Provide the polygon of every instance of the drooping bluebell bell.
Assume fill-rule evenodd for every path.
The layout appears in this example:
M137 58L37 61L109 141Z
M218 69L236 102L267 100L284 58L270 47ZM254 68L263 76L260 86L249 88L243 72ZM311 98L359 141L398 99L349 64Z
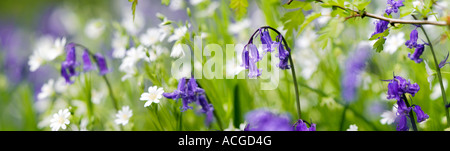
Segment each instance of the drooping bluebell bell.
M409 113L411 109L411 107L407 107L407 106L403 100L398 100L397 103L397 116L396 120L397 126L396 130L399 131L405 131L409 130L409 128L407 122L408 120L406 119L411 117L409 117Z
M170 93L163 93L163 96L169 99L177 100L180 99L182 100L181 112L183 112L189 109L193 109L193 107L188 105L195 102L201 106L202 107L201 112L205 113L206 117L206 124L208 125L212 122L213 118L213 111L214 109L212 104L208 103L208 101L206 97L204 89L200 88L197 83L193 76L188 80L184 77L179 80L179 81L177 89Z
M367 62L371 55L371 46L367 43L360 43L357 48L355 52L351 55L350 55L345 64L345 71L342 80L342 89L341 93L344 101L348 103L354 101L358 85L360 84L360 76L361 72L363 72L366 66L366 62Z
M408 48L412 49L412 48L416 47L418 38L418 33L417 28L413 30L412 30L410 34L410 39L405 42L405 44Z
M392 12L397 13L398 13L399 7L404 6L403 1L404 0L397 0L399 1L391 0L387 0L387 7L385 11L387 15L390 15Z
M61 69L61 75L65 78L66 82L70 84L74 83L75 82L71 80L71 76L72 77L77 75L76 72L75 68L79 65L78 64L76 60L76 52L75 46L77 46L73 43L70 43L66 45L66 50L67 54L66 56L66 60L62 62Z
M100 53L96 53L94 56L94 57L96 60L99 70L100 75L104 75L108 73L109 71L110 73L110 71L107 66L106 60L105 59Z
M267 28L263 28L261 29L260 30L260 37L263 49L264 54L268 52L273 52L274 50L272 46L274 43L271 38L269 32Z
M85 71L89 71L94 69L94 65L93 67L90 57L90 55L88 51L89 50L84 50L84 51L82 55L83 65L83 70Z
M246 114L245 118L248 124L246 128L244 129L247 131L292 131L293 129L290 124L290 120L288 116L283 114L279 115L273 113L269 111L261 109L257 109L250 112Z
M388 29L389 22L384 20L379 20L375 21L375 29L374 33L370 36L372 36L376 34L382 33L386 30Z
M425 113L423 111L420 106L416 105L413 105L415 106L411 109L416 113L417 117L417 122L420 123L424 121L430 117Z
M424 51L424 44L418 44L415 46L415 50L413 54L409 53L408 56L409 58L417 63L420 63L424 60L420 58Z
M258 68L256 63L260 60L261 60L262 57L260 57L259 53L255 45L253 44L249 44L248 46L247 44L248 58L248 66L249 72L248 76L251 78L256 77L261 75L262 69L260 69ZM246 62L245 64L247 64Z
M276 44L278 45L278 56L280 61L277 66L281 69L290 69L290 65L288 64L289 54L290 50L289 51L285 49L285 46L283 44L283 37L280 35L278 35L276 39L277 40ZM289 49L291 48L287 48Z

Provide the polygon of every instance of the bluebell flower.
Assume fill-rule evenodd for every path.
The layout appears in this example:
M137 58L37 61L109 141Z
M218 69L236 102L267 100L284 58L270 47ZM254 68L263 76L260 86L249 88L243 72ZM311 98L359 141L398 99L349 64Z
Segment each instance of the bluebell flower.
M439 68L441 68L445 66L446 64L450 64L450 62L447 62L449 56L449 52L446 57L445 56L444 60L442 60L439 64Z
M77 75L76 70L75 70L78 65L77 61L76 60L76 52L75 46L77 46L73 43L70 43L66 45L66 52L67 52L66 56L66 60L62 62L61 67L61 75L63 76L67 83L71 84L75 82L71 80L71 76L72 77Z
M293 130L290 124L290 120L288 116L283 114L279 115L273 113L269 111L261 109L259 109L250 112L246 114L246 120L248 123L247 127L243 130L252 131L291 131Z
M263 49L264 54L268 52L273 52L274 50L272 46L274 43L271 38L269 32L267 28L261 28L260 31L260 37Z
M90 55L88 51L89 50L84 50L84 51L82 55L83 65L83 70L85 71L89 71L94 69L94 65L93 67L90 57Z
M106 60L105 59L100 53L96 53L94 56L94 57L96 60L99 70L100 75L104 75L108 73L110 71L107 66Z
M212 104L208 103L208 101L206 97L204 89L200 88L197 83L193 76L187 82L187 79L183 77L179 81L177 89L175 90L171 93L163 93L162 95L167 98L170 99L176 100L181 99L182 103L182 105L180 108L182 113L183 112L189 109L193 109L193 107L188 105L195 102L201 106L202 107L200 111L206 115L206 124L208 125L212 122L213 118L213 111L214 109Z
M262 69L259 69L256 64L258 61L262 59L262 57L260 57L258 50L255 45L251 44L249 44L248 46L247 44L247 49L249 58L248 62L249 68L248 66L249 72L248 77L253 78L261 75Z
M388 85L388 88L387 99L392 99L401 100L401 96L406 93L410 93L413 97L420 89L419 85L417 83L411 84L410 80L407 80L400 76L393 76L395 77L391 80L386 80L390 82Z
M375 30L373 34L371 36L375 35L376 34L382 33L386 30L388 29L389 22L384 20L379 20L375 21Z
M416 105L414 105L414 108L412 110L416 113L417 117L417 122L420 123L424 121L430 117L425 113L423 111L420 106Z
M355 100L355 95L360 82L360 76L361 72L363 72L366 66L366 63L369 58L371 54L371 46L366 43L363 43L359 44L355 52L351 55L350 55L345 64L345 70L342 81L342 96L345 102L351 102Z
M397 103L397 117L395 121L396 121L397 125L397 131L405 131L409 130L409 128L407 124L407 118L411 118L409 117L409 113L411 109L411 107L407 107L404 101L402 100L398 100Z
M424 60L420 58L423 53L424 49L424 44L417 44L415 48L416 48L413 54L409 53L408 56L409 58L417 63L420 63Z
M404 0L397 0L399 1L391 0L387 0L387 7L385 11L387 15L389 15L393 12L398 13L398 11L399 7L404 6L403 1Z
M418 38L418 31L415 29L411 31L410 35L410 39L407 41L405 43L406 46L411 49L416 47Z
M288 64L289 54L290 50L289 51L285 49L285 46L283 44L283 37L280 35L278 35L276 39L277 39L278 42L275 43L278 44L278 57L280 61L277 66L281 69L290 69L290 65ZM287 48L289 49L291 48Z
M299 120L295 123L293 127L294 127L294 131L316 131L316 124L312 123L308 129L307 124L307 123L300 119L301 120Z

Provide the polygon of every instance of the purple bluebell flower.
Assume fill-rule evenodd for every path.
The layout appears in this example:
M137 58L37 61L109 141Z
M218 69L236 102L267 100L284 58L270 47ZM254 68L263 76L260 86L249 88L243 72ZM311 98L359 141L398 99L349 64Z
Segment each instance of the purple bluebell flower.
M76 61L76 53L75 46L77 46L73 43L70 43L66 45L66 50L67 52L66 59L63 63L62 61L61 70L61 75L65 78L66 82L70 84L74 83L75 82L71 80L71 76L72 77L77 75L75 70L78 65L78 64Z
M254 44L250 44L246 47L249 54L249 58L248 62L249 66L249 72L248 76L251 78L253 78L261 75L262 69L259 69L256 64L258 61L262 59L262 57L260 57L258 50Z
M312 123L311 124L309 128L307 127L307 123L300 119L301 120L299 120L295 123L293 127L295 128L292 130L297 131L316 131L316 124Z
M413 106L415 107L411 109L416 113L417 117L417 122L420 123L424 121L430 117L425 113L423 111L420 106L416 105Z
M397 0L399 1L391 0L387 0L387 7L385 11L387 15L389 15L393 12L398 13L399 7L404 6L403 1L404 0Z
M89 71L94 69L94 67L91 62L90 55L88 51L89 50L84 50L83 55L82 53L83 66L83 70L85 71Z
M366 43L363 43L359 44L356 50L347 60L345 66L345 70L344 75L342 81L342 96L344 100L348 103L354 101L355 99L355 95L358 87L360 83L360 75L364 70L365 69L367 60L370 58L371 54L371 46Z
M208 125L212 122L213 118L213 111L214 109L212 104L208 103L208 101L206 97L204 89L200 88L197 83L193 76L186 83L187 79L183 77L179 81L177 89L175 90L171 93L163 93L163 96L169 99L177 100L180 99L182 100L181 112L183 112L189 109L193 109L193 107L188 105L195 102L201 106L202 107L201 112L205 113L206 117L206 124Z
M439 64L439 68L441 68L445 66L446 64L450 64L450 62L447 62L449 56L449 52L446 57L445 56L444 60L442 60Z
M424 44L417 44L415 48L416 48L414 53L413 54L409 53L408 56L409 58L417 63L420 63L424 60L420 58L423 53L424 49Z
M382 33L386 30L388 29L389 22L387 21L382 20L378 20L376 21L375 22L375 30L373 34L371 36L375 35L376 34Z
M96 53L94 56L95 59L97 63L99 70L100 75L104 75L108 73L110 71L107 66L106 60L105 59L100 53Z
M283 37L280 35L278 35L276 39L277 39L278 43L277 41L278 47L278 56L280 60L279 64L277 66L281 69L290 69L290 65L288 65L289 54L290 50L289 51L284 48L283 41ZM290 49L289 47L288 49Z
M390 82L388 85L388 88L387 99L392 99L401 100L401 96L406 93L410 93L413 97L420 89L419 85L417 83L411 84L410 80L407 80L400 76L393 76L395 77L391 80L386 80Z
M401 114L403 115L398 115L395 120L395 121L397 124L396 130L399 131L408 131L409 129L407 122L408 123L407 117L408 119L408 116L406 115Z
M272 47L274 43L271 38L269 32L267 28L261 28L260 31L260 37L263 49L264 54L268 52L272 52L274 51L273 47Z
M405 43L406 46L411 49L416 47L418 38L418 31L416 30L417 28L413 30L412 30L410 34L410 39L407 41Z
M246 114L246 120L248 123L246 130L251 131L291 131L293 130L290 124L290 120L288 116L286 115L278 115L268 111L262 109L258 109L250 112Z

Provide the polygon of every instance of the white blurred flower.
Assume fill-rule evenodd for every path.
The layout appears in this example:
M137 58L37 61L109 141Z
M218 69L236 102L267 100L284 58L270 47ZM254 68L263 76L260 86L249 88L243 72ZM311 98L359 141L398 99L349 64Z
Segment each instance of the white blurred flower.
M417 8L423 5L421 1L417 0L413 2L412 3L414 8Z
M54 81L55 80L51 79L41 87L41 91L37 96L38 100L46 100L50 98L48 97L50 97L55 93L54 86Z
M150 106L152 102L157 103L159 103L161 98L162 98L162 93L163 95L164 91L162 88L158 88L157 86L153 86L148 88L148 92L145 92L141 94L140 100L142 101L146 101L146 104L145 102L144 107Z
M145 51L144 53L144 48L143 46L139 46L138 48L133 47L128 50L125 57L122 61L121 65L119 66L119 70L126 73L126 74L123 78L122 76L122 81L123 81L131 77L136 73L135 67L137 62L141 59L143 59L147 58Z
M172 35L168 38L168 42L170 42L178 40L184 36L185 36L187 32L187 28L186 26L182 26L182 27L177 28L174 30L174 34Z
M240 72L245 70L245 68L241 66L241 64L240 63L235 61L236 59L233 58L233 59L228 60L226 63L226 72L227 76L234 76L239 74Z
M348 131L358 131L358 128L356 124L352 124L352 126L351 124L347 130Z
M95 104L100 104L105 96L106 95L104 91L100 91L94 90L92 93L92 102Z
M112 40L112 47L114 51L113 52L112 56L115 58L122 58L124 57L126 52L126 48L128 44L129 40L128 36L120 34L121 33L116 32Z
M150 28L145 32L147 33L142 34L139 38L140 42L144 45L148 47L155 44L163 39L160 38L161 32L162 31L156 28Z
M441 87L440 88L440 83L436 83L433 87L432 89L432 93L430 94L430 98L431 100L435 100L442 96ZM448 81L446 79L442 79L443 81L442 80L444 88L446 91L448 86Z
M47 61L51 61L62 54L64 52L64 48L66 43L66 38L64 37L55 39L55 41L52 37L48 36L44 36L40 38L39 38L36 44L35 49L29 59L28 64L30 67L30 71L34 72L35 71L42 65Z
M297 44L295 46L300 51L295 51L293 55L296 56L302 56L297 58L304 58L302 59L297 59L296 63L302 68L301 74L305 79L309 79L312 75L317 69L317 66L320 60L319 59L311 48L310 46L316 38L318 36L311 30L306 30L298 39L295 44Z
M185 5L184 0L171 0L169 6L170 9L174 11L182 9Z
M65 129L68 127L66 125L70 124L70 121L67 119L70 117L70 113L68 109L64 109L63 111L62 109L57 112L58 113L53 114L53 118L50 121L50 126L53 132L54 131L58 131L60 128Z
M60 93L66 92L66 90L67 90L69 86L65 80L65 79L61 77L57 79L55 83L54 88L55 92Z
M235 23L229 25L228 28L228 32L232 34L237 34L243 31L244 29L249 28L251 23L249 19L245 18L247 19L243 19Z
M114 116L116 116L115 123L119 125L121 125L119 124L126 125L128 123L130 118L133 114L132 115L132 110L130 110L129 106L123 106L121 110L120 109L116 115Z
M185 56L184 49L183 51L183 46L180 44L175 44L172 49L172 51L170 55L170 57L175 58L181 58Z
M432 85L432 83L435 78L435 74L436 74L429 66L426 60L424 60L426 71L428 75L427 80L429 83L429 87L431 91Z
M202 18L206 17L210 17L215 14L216 9L220 6L219 2L215 1L214 1L204 10L198 11L196 14L197 17Z
M123 19L121 23L123 27L124 27L127 32L128 33L132 35L136 35L142 30L145 25L145 20L141 12L137 10L136 9L135 16L134 20L133 21L133 16L128 14L132 14L128 10L132 10L131 9L127 9L127 10L128 11L123 11L125 12L121 14L126 14L128 15L124 15Z
M392 110L393 111L386 111L381 114L382 119L380 120L381 124L392 124L395 120L397 116L397 105L395 104Z
M195 6L203 2L205 0L190 0L190 4L194 6Z
M103 34L104 31L106 27L104 21L100 19L91 19L87 24L85 28L85 34L86 34L88 38L92 39L96 39Z
M399 33L394 35L390 35L387 37L386 46L384 50L385 51L391 54L392 54L401 46L405 43L404 34L405 33L401 32Z
M321 15L318 19L317 17L317 22L321 25L323 25L327 23L331 18L331 9L329 8L321 8Z

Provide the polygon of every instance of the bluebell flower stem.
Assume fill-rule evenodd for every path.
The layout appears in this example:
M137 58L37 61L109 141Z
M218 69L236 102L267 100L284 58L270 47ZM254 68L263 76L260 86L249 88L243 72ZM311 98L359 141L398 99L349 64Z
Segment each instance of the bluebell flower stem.
M300 99L300 95L298 86L299 86L297 81L295 69L292 57L291 58L292 54L291 50L288 45L284 37L282 38L281 38L284 44L284 45L287 49L289 53L288 58L289 56L289 62L292 74L294 87L295 89L296 101L296 105L297 109L298 119L301 119L301 110ZM270 29L278 34L278 35L282 35L279 31L269 26L264 26L260 28L266 28ZM259 31L258 29L252 36L250 40L254 39L253 38L253 35Z
M113 93L112 88L109 81L106 76L107 75L104 75L102 76L104 80L107 85L109 93L110 96L113 101L114 109L115 107L116 111L119 111L117 101L114 96L114 91Z
M414 131L418 131L415 121L415 118L412 110L410 110L409 114L410 118L409 118L413 129ZM404 93L402 97L402 98L405 102L405 103L408 108L411 107Z
M439 79L440 86L443 100L443 107L445 108L445 112L447 121L447 126L450 126L450 118L449 109L446 107L448 103L447 100L445 92L445 88L444 87L441 73L438 61L437 60L433 47L433 45L427 33L423 27L424 26L420 26L420 27L424 34L426 38L430 48L431 52L432 53L435 65L438 79ZM418 20L417 19L416 16L412 15L414 19Z

